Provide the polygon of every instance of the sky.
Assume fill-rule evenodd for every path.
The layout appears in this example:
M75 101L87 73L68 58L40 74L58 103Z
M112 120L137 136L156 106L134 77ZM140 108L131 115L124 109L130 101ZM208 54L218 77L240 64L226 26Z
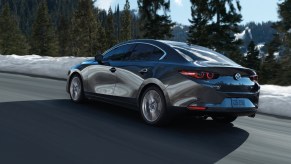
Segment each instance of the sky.
M242 24L245 24L252 21L255 22L278 21L277 7L277 3L278 3L283 0L240 0L240 3L242 7L241 15L242 13L243 19ZM191 16L191 12L190 7L191 5L190 0L171 0L171 10L170 14L173 21L180 23L184 25L189 25L189 21L188 20ZM97 0L96 4L95 5L103 9L108 10L110 6L111 6L114 11L115 6L119 5L122 10L125 3L125 0ZM130 1L131 9L136 9L138 8L137 4L137 0L128 0Z

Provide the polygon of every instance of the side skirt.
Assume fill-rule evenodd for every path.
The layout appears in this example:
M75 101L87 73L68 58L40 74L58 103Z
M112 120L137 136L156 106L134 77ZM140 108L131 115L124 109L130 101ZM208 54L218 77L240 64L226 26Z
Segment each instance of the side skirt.
M135 98L131 98L121 97L109 95L98 94L94 93L86 92L84 93L87 98L90 99L103 102L110 104L114 104L115 105L120 106L134 110L139 110L137 100Z

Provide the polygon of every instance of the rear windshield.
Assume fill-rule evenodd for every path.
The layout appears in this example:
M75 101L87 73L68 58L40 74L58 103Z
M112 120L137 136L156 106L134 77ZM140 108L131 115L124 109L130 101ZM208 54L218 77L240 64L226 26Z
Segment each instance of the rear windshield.
M180 46L178 47L173 47L176 51L188 61L190 62L195 61L206 61L212 63L231 64L229 65L237 64L225 56L209 49L201 47L187 46Z

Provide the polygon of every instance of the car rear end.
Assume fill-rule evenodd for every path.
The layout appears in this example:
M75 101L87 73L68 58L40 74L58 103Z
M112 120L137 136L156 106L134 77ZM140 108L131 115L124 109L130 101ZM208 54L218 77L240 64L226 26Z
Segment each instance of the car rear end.
M256 111L258 107L259 95L259 91L260 87L257 81L257 76L254 71L248 69L242 68L216 67L210 67L206 69L192 70L183 70L178 72L185 77L180 77L185 82L190 84L191 82L193 87L188 88L189 90L184 92L185 95L192 95L195 101L190 102L187 105L187 109L194 111L204 111L211 115L218 114L224 114L240 116L241 115L245 115L252 116ZM191 94L192 90L196 90L195 93ZM201 92L196 92L198 90Z
M260 87L258 83L258 76L253 70L240 66L229 59L213 51L200 47L174 46L178 53L184 57L188 62L188 64L177 64L171 74L172 77L168 79L166 91L169 98L169 104L167 105L178 110L186 110L196 114L204 115L213 117L214 116L226 115L233 116L254 116L258 108L259 96Z

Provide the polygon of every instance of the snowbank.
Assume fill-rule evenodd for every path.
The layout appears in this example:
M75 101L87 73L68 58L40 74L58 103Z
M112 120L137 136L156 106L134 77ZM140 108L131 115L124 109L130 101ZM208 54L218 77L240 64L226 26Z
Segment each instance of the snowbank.
M287 87L278 86L272 85L262 85L261 88L260 100L259 107L259 111L263 113L272 114L282 116L291 117L291 86Z
M71 57L43 57L36 55L19 56L15 55L0 55L0 71L13 72L17 73L30 74L48 77L59 78L65 79L67 75L68 70L73 66L89 58ZM262 113L272 114L282 116L291 117L291 86L287 87L276 86L272 85L261 85L261 91L259 107L259 111Z
M70 68L75 65L89 58L73 57L53 57L33 55L20 56L16 55L0 55L0 71L12 72L17 73L29 74L47 77L59 78L66 79L67 73Z

